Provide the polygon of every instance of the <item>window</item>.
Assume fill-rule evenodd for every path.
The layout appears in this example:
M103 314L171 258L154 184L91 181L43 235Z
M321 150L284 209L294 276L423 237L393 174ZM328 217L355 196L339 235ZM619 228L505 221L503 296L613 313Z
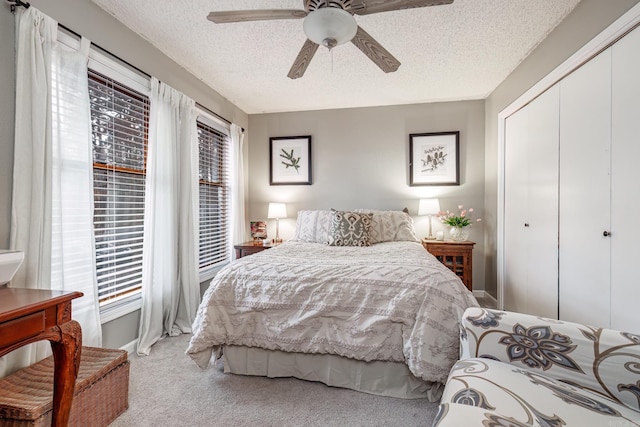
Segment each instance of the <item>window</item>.
M94 183L94 228L96 243L96 268L100 306L117 301L121 301L140 293L142 282L142 259L144 224L144 204L147 138L148 132L149 98L109 77L89 69L89 90L92 132Z
M200 224L199 233L199 266L201 278L208 273L230 260L229 237L230 228L229 224L229 177L228 173L229 153L229 138L227 134L199 120L197 126L199 146L199 199L200 213L199 220Z
M95 262L102 323L106 322L139 308L142 285L142 258L143 254L146 159L148 139L150 81L148 76L104 51L92 47L89 51L89 70L88 74L93 154L94 230L96 245ZM230 231L229 145L229 126L201 110L197 125L199 148L199 196L200 202L199 265L200 281L213 277L218 268L230 261L229 235ZM59 30L58 39L70 49L79 49L81 43L75 36Z

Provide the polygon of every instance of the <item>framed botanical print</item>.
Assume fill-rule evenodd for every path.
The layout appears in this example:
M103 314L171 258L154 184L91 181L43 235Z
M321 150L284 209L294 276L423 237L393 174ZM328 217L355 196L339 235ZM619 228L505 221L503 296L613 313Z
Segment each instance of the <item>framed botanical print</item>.
M428 133L410 134L410 160L409 164L410 186L419 186L436 185L440 186L460 184L459 161L459 131Z
M311 136L292 136L288 137L270 137L270 185L311 185L312 181L311 172Z

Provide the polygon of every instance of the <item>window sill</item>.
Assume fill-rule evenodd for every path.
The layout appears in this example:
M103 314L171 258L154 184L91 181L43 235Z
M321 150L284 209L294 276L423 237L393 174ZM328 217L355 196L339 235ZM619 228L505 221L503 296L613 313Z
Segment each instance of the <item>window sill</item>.
M111 304L100 308L100 319L101 325L126 315L140 309L142 305L141 295L139 294L119 302Z
M211 279L214 278L217 273L224 267L228 264L228 262L221 265L219 265L208 270L200 272L199 277L200 284Z

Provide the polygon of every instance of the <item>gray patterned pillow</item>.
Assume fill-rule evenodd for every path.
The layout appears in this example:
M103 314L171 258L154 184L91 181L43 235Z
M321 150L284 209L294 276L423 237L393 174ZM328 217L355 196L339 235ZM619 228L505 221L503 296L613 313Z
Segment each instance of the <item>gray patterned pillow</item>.
M369 233L372 216L371 214L341 211L333 211L331 219L329 238L328 244L332 246L370 246L371 244Z

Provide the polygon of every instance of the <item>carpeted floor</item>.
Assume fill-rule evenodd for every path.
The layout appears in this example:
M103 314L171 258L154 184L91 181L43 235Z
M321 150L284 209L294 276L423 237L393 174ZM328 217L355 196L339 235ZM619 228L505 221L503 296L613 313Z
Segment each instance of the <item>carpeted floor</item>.
M112 423L112 427L137 426L188 427L207 426L431 426L437 410L437 404L423 400L409 400L381 397L344 389L328 387L323 384L304 381L291 378L273 379L224 374L220 365L202 371L184 353L191 335L183 335L175 338L165 338L153 347L150 355L146 357L130 356L131 366L129 394L129 409Z

